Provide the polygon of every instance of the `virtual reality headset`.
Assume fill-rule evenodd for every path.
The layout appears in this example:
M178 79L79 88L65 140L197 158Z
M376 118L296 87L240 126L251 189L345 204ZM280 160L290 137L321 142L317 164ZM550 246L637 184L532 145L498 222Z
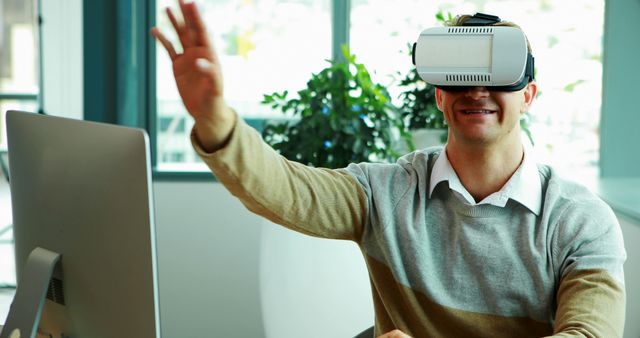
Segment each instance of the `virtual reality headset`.
M518 91L525 87L530 81L534 80L534 58L528 51L526 38L522 30L514 27L491 25L500 21L499 17L480 13L477 13L461 26L453 27L435 27L424 30L420 35L412 50L412 59L419 75L424 81L438 88L449 91L456 91L467 90L471 87L478 86L483 86L496 91Z

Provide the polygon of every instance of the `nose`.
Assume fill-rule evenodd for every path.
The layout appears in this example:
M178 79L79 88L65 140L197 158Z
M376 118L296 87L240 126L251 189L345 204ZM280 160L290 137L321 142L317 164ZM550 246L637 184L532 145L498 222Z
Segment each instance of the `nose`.
M489 95L489 91L487 87L483 86L472 86L474 87L469 87L465 95L470 98L474 99L475 100L488 97Z

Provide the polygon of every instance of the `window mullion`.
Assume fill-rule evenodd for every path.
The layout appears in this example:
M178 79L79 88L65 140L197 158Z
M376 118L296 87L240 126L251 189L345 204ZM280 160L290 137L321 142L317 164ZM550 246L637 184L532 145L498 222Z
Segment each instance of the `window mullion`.
M146 39L146 53L148 62L146 64L146 71L147 81L146 92L147 103L146 128L149 135L151 146L151 160L152 168L156 171L157 162L158 144L157 139L158 135L157 130L157 98L156 53L156 43L155 39L150 37ZM146 19L148 27L152 27L156 26L156 8L157 4L156 0L148 0L146 4Z
M30 101L34 101L38 100L38 94L33 93L10 93L4 92L6 93L0 93L0 100L19 100Z
M349 46L349 36L350 16L351 0L332 0L332 59L335 61L344 61L344 56L342 50L342 45Z

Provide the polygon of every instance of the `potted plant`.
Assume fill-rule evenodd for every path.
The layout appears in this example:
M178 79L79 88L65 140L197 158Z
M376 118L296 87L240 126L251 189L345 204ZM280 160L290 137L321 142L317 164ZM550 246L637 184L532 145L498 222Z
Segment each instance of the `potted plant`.
M448 128L442 112L438 109L435 98L435 87L423 81L418 74L416 67L412 67L412 69L399 81L398 86L403 90L399 97L401 101L400 110L406 125L412 136L412 140L415 146L419 149L446 143L448 134ZM436 13L436 21L444 24L448 20L452 20L453 16L448 12L446 20L442 10ZM410 57L413 50L411 44L407 44L407 52Z
M267 124L262 133L264 140L288 159L318 167L337 168L346 167L349 163L366 161L383 162L395 161L400 154L399 143L407 142L412 149L410 137L405 131L404 125L397 108L393 106L388 92L382 85L373 83L365 66L356 62L356 58L343 45L344 62L331 61L329 66L311 77L307 83L307 87L297 92L297 97L291 98L288 91L265 95L262 103L280 111L293 118L283 122L272 122Z
M447 139L447 132L448 128L442 112L438 109L435 98L435 87L422 81L415 66L399 81L398 86L403 90L399 96L401 103L399 108L404 122L411 134L414 145L419 149L431 146L445 143ZM409 53L411 53L411 46L409 46Z

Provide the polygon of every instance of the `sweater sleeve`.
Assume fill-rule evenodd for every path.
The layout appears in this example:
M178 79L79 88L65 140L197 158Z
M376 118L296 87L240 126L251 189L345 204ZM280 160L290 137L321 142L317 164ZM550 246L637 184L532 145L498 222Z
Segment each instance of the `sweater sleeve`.
M556 228L554 252L561 274L556 296L557 304L553 337L622 337L625 318L625 296L623 266L626 256L620 227L614 214L604 202L594 197L592 200L577 202L567 207Z
M213 172L219 181L251 211L283 226L312 236L359 241L362 235L367 213L367 199L364 191L355 178L343 169L312 168L286 159L264 142L258 132L246 124L241 118L236 118L237 122L227 143L224 147L212 153L206 153L198 143L193 129L191 135L192 145L198 154Z
M553 337L587 337L591 338L608 337L622 337L625 314L625 294L623 286L604 270L577 270L563 277L557 293L558 306Z

